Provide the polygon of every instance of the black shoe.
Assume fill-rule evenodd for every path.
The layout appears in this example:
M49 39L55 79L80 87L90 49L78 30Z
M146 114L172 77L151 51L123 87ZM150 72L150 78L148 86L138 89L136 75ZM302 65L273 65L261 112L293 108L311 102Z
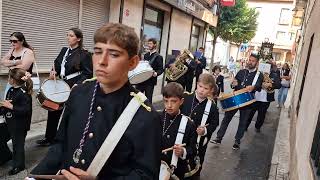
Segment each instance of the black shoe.
M37 140L36 143L41 146L49 146L54 142L49 140L45 138L43 139Z
M262 132L261 131L260 129L256 128L255 127L255 131L258 133Z
M235 142L233 146L232 147L233 150L236 150L240 149L240 144L236 142Z
M221 139L216 139L214 140L210 140L210 142L214 144L219 145L221 144Z
M10 170L8 174L10 175L14 175L17 174L25 169L26 168L20 168L17 167L13 168Z

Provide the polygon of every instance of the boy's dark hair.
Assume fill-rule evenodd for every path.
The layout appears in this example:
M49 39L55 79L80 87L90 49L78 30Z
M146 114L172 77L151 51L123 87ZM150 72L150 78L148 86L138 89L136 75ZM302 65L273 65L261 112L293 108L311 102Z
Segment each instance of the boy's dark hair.
M199 50L203 50L204 52L204 48L203 47L199 47Z
M163 97L169 98L172 97L177 97L181 99L184 97L184 89L181 84L175 82L171 82L167 84L164 88L162 93Z
M218 65L217 65L213 67L212 72L214 72L218 69L221 73L221 67Z
M94 43L99 43L97 42L104 43L113 43L120 47L128 51L129 58L131 58L136 55L138 55L139 49L139 39L133 28L122 24L116 23L107 23L107 24L103 26L96 31L94 35Z
M148 39L148 42L152 42L153 44L157 45L157 40L155 38L152 38Z

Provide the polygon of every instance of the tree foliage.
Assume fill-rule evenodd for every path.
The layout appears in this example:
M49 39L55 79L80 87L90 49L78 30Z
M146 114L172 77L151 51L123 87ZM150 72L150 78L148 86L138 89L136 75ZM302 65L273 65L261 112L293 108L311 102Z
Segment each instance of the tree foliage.
M237 44L241 44L241 43L250 41L255 35L257 27L257 21L258 13L253 8L249 8L246 3L246 0L236 0L235 6L231 7L221 7L218 23L216 28L210 30L215 31L216 29L216 35L226 41L228 40Z

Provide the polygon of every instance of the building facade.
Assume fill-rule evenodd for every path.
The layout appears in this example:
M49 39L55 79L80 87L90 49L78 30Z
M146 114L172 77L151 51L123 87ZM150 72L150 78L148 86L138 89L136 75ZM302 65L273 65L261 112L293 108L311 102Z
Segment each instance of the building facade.
M267 0L263 1L257 0L248 0L247 5L252 8L255 8L259 15L257 20L258 26L255 37L251 40L250 45L253 49L257 50L261 45L262 41L268 41L274 43L273 55L274 59L280 63L288 62L292 63L293 58L291 52L292 46L296 38L297 31L300 27L292 21L293 0Z
M304 12L303 24L300 37L295 48L296 53L293 71L293 76L289 93L289 98L287 103L290 105L289 112L290 124L288 124L290 131L290 158L290 170L289 168L290 179L295 180L315 180L320 178L320 112L320 98L319 83L320 73L319 75L320 63L319 59L320 55L320 28L319 24L320 12L320 0L296 0L294 9L297 14L302 12L302 16L298 17L299 18L303 17Z
M35 50L36 58L38 66L40 72L48 72L51 68L54 60L62 47L67 45L65 37L68 29L72 27L79 27L84 32L84 46L90 51L92 51L93 45L93 36L96 29L108 22L119 22L133 27L142 41L142 50L144 42L149 38L156 38L159 42L159 53L165 57L174 49L181 50L186 48L194 51L199 47L205 45L205 40L209 26L216 26L217 22L217 17L213 12L212 8L214 4L212 0L203 0L199 1L193 0L166 0L162 1L156 0L26 0L22 1L18 0L2 0L0 3L0 45L1 58L9 50L10 46L9 41L9 37L12 32L18 31L23 32L28 42ZM0 71L3 75L7 73L7 69L1 67Z

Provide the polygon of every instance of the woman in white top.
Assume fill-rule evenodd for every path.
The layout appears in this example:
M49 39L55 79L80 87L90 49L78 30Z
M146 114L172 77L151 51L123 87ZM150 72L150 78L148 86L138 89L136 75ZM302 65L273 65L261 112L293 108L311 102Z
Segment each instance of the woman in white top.
M32 69L34 60L35 60L34 55L34 53L31 47L27 42L22 32L15 32L10 35L10 39L11 47L9 51L7 53L1 60L0 64L11 69L16 68L20 68L32 73Z
M10 36L9 42L10 40L11 47L4 57L1 59L0 64L4 66L10 68L8 69L20 68L27 71L31 74L32 74L33 62L34 64L35 58L34 53L31 46L28 44L22 32L13 32ZM11 86L7 84L4 96L5 96L7 91Z

